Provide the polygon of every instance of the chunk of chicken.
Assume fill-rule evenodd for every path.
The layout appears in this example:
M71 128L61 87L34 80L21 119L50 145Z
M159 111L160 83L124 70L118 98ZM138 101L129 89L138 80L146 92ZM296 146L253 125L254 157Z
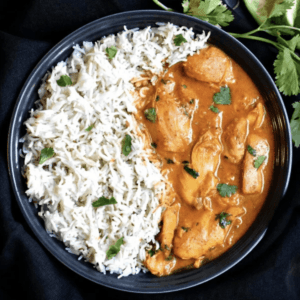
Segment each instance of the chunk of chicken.
M261 193L263 189L264 184L264 180L263 171L268 161L269 151L269 145L266 139L262 138L255 134L251 134L248 138L247 142L256 152L256 156L251 155L247 150L244 161L243 184L242 190L244 194L250 194ZM258 169L255 167L254 162L260 156L265 156L265 159Z
M176 259L174 256L169 260L167 259L162 251L159 251L159 252L152 256L151 258L149 254L144 262L144 264L152 274L159 276L165 276L170 274L174 268L176 264Z
M215 189L218 182L219 181L215 174L219 166L220 156L222 150L222 146L220 142L221 128L213 129L208 131L201 137L192 150L191 164L189 167L199 173L199 176L195 179L183 169L180 179L179 192L183 200L187 203L194 206L199 210L202 206L201 198L208 196L211 190Z
M200 50L200 53L192 56L188 58L187 62L184 63L184 70L187 76L201 81L214 83L218 83L222 81L231 81L233 78L231 63L230 59L219 49L215 47L211 46L204 49Z
M164 252L166 258L167 257L168 257L173 246L172 243L174 235L174 233L177 227L179 219L179 213L181 205L182 204L178 203L172 206L168 207L165 211L162 218L163 224L163 225L160 236L161 246Z
M260 128L264 121L265 115L266 114L265 109L262 103L258 103L256 107L248 114L247 118L249 121L251 127L252 125L254 129L256 129Z
M157 134L163 138L162 142L163 144L164 150L172 152L184 152L189 143L188 135L189 135L190 124L190 120L188 116L184 114L177 103L171 98L166 98L163 100L165 101L161 100L156 103L157 123Z
M229 161L236 164L240 162L244 156L245 150L245 144L249 131L249 121L245 118L239 118L241 119L234 120L226 129L223 135L223 139L224 151L223 153L225 157L227 157Z
M189 259L191 258L198 259L209 254L212 247L215 247L224 243L228 232L230 230L230 226L228 225L223 229L219 224L219 220L216 220L216 216L215 212L204 210L198 222L191 227L187 232L181 235L176 235L174 239L174 246L173 250L175 255L183 259ZM234 222L236 217L244 213L243 209L239 207L229 208L228 213L231 215L226 219Z

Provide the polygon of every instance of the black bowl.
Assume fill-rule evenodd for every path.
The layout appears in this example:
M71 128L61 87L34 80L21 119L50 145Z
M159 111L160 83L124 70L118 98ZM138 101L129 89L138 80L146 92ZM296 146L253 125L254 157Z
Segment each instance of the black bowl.
M103 18L90 23L84 26L68 36L50 50L31 73L20 94L15 107L11 121L9 133L8 148L9 170L12 184L17 201L26 220L33 231L42 244L59 260L65 265L80 275L99 284L119 290L142 293L160 293L181 290L201 284L223 273L235 265L249 253L259 242L265 234L267 227L280 200L286 192L290 176L292 156L292 144L287 114L281 97L271 77L262 65L250 51L237 40L222 30L198 19L178 13L152 10L121 13ZM192 27L196 33L200 33L204 30L211 31L210 43L217 46L230 56L246 71L255 83L264 99L272 121L275 139L275 152L274 173L269 194L261 210L254 223L242 238L229 250L218 258L198 269L175 274L168 277L158 278L149 273L143 273L118 279L116 274L110 275L104 275L95 270L91 264L82 261L78 261L76 256L66 252L63 243L50 237L45 230L43 222L38 216L35 207L29 203L25 194L26 184L21 174L21 168L24 162L19 155L19 150L23 145L18 141L25 133L24 121L29 117L28 112L33 106L38 97L37 91L41 83L41 79L48 70L59 62L66 59L73 51L72 46L77 43L81 44L84 41L95 41L106 35L122 31L125 24L129 30L136 27L143 28L150 25L155 27L157 22L169 22L181 26Z

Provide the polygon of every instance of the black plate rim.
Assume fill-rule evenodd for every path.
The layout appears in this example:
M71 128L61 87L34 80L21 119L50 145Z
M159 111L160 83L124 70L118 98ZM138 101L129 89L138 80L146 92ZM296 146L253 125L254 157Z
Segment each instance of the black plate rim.
M228 37L242 49L264 72L267 79L273 87L273 91L275 91L279 104L284 116L285 121L289 124L288 117L282 98L273 80L262 64L249 49L236 39L231 36L226 32L208 23L193 17L174 12L169 12L157 10L134 10L115 14L104 17L91 22L83 26L71 33L50 49L31 72L22 88L16 102L10 123L7 145L7 156L10 179L17 202L27 223L38 239L47 250L62 263L67 267L79 275L94 282L117 290L129 292L151 294L172 292L182 290L193 287L208 281L224 273L242 260L246 256L250 253L261 240L267 231L267 226L256 238L256 240L251 243L239 258L218 272L204 280L194 283L186 283L180 286L163 288L155 288L144 290L140 290L137 288L129 288L119 287L113 284L108 283L104 283L100 280L88 274L82 272L61 257L53 245L49 236L45 237L34 225L21 198L21 194L16 184L16 172L14 162L14 157L19 153L14 149L15 143L14 137L17 112L19 111L22 100L34 78L36 73L46 60L55 52L59 52L67 43L69 47L73 46L71 40L85 31L94 26L99 22L103 22L112 18L127 17L129 20L133 15L152 14L156 14L163 17L174 15L183 18L189 19L195 22L203 25ZM281 199L285 195L290 180L292 160L292 143L290 127L287 125L286 132L288 147L286 171L284 175L285 183L282 189Z

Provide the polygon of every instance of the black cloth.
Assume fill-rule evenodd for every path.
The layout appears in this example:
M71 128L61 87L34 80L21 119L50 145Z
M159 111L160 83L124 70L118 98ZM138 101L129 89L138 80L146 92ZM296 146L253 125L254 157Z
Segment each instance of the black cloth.
M87 23L102 17L123 11L143 9L160 9L150 0L54 0L50 1L32 0L24 1L0 0L0 122L1 130L0 185L1 189L0 216L0 299L16 299L20 297L27 299L141 299L152 299L153 295L131 294L110 289L91 282L74 273L54 258L37 239L25 221L14 196L8 175L6 145L9 123L17 97L26 79L39 60L59 41L67 35ZM167 294L155 295L157 299L294 299L300 299L300 224L300 201L299 166L300 154L299 149L294 148L293 168L289 190L279 206L264 238L252 252L237 265L224 274L202 285L183 291ZM241 40L258 58L274 78L273 63L277 53L275 48L263 43L246 40ZM242 4L234 11L235 21L225 30L235 32L246 32L257 26ZM292 103L300 98L300 97L283 97L290 118L292 113ZM182 12L181 1L164 0L165 4ZM226 0L230 7L235 6L237 0Z

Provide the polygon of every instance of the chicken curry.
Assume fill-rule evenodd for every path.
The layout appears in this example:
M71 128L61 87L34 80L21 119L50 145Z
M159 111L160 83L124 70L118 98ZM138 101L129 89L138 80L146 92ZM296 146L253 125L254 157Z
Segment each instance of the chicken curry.
M162 77L157 77L155 83L150 81L151 74L146 74L142 79L133 79L138 97L136 119L141 129L148 148L152 149L151 161L160 166L163 173L167 176L170 187L169 192L163 197L161 205L165 207L160 224L161 230L156 238L160 245L159 250L154 247L148 251L144 265L156 276L165 276L185 267L198 268L204 263L219 256L231 247L244 234L255 219L267 195L272 175L274 155L274 145L271 121L265 109L264 102L258 90L245 71L223 52L214 46L208 46L197 54L188 57L186 62L178 63L170 67L166 64Z

